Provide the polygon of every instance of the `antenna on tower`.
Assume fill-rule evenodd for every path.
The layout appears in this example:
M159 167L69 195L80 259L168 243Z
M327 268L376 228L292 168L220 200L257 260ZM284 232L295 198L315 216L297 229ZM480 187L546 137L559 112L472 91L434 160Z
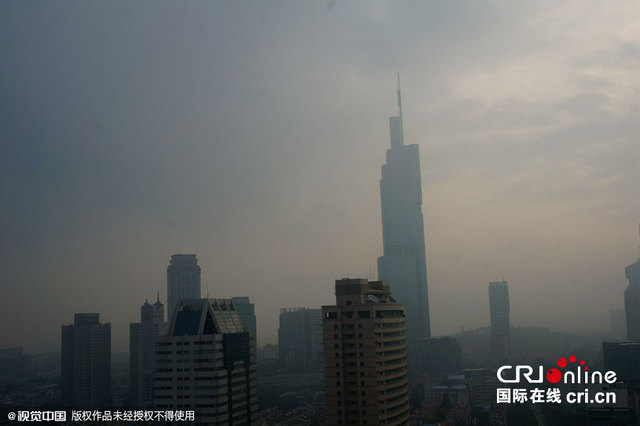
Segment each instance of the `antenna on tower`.
M400 78L399 71L397 74L397 99L399 111L399 115L401 123L402 123L402 112L401 95Z
M640 223L638 223L638 224L639 238L640 236ZM640 246L638 247L639 251L639 260L640 258Z

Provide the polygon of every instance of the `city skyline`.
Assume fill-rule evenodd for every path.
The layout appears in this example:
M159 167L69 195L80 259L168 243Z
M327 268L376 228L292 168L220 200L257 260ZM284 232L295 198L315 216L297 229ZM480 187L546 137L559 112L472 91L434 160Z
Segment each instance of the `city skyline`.
M128 351L128 324L137 321L140 301L159 290L166 301L166 261L173 253L196 253L202 269L202 295L251 297L259 324L258 345L276 341L279 308L331 304L334 279L367 276L382 251L379 175L388 143L387 117L394 113L395 72L402 73L406 144L420 143L432 336L451 334L463 327L488 326L486 283L504 276L511 285L512 326L545 326L562 331L608 330L608 310L623 308L624 268L637 260L640 176L637 67L640 58L637 4L623 1L589 6L568 2L519 5L486 2L470 5L334 3L244 5L69 4L65 9L52 4L4 3L0 10L9 19L0 29L0 52L10 66L0 70L2 125L0 129L0 157L4 172L0 192L9 206L0 213L3 237L0 251L4 296L0 308L6 321L0 327L0 338L8 346L23 346L29 352L59 347L59 325L71 323L73 312L98 312L112 327L113 351ZM39 301L36 314L24 311L36 294Z

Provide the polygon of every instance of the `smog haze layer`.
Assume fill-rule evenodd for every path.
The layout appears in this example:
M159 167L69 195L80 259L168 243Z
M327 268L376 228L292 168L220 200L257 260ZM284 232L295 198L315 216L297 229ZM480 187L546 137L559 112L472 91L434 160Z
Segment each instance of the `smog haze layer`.
M0 167L0 197L0 268L2 275L0 337L3 347L21 345L31 352L60 346L60 325L72 323L74 312L99 312L101 321L112 323L113 351L128 351L128 323L139 321L139 305L157 295L166 303L166 268L172 253L196 253L202 270L202 292L213 297L249 296L256 307L259 345L276 341L279 308L333 304L335 278L368 276L382 250L379 180L389 142L388 116L396 115L395 78L401 72L405 142L420 144L423 200L432 334L442 335L489 324L487 283L508 280L513 326L544 326L561 331L608 330L608 309L623 307L624 267L637 260L637 223L640 216L640 81L637 76L640 59L640 4L629 0L602 3L477 1L463 4L446 2L331 2L75 2L7 1L0 3Z

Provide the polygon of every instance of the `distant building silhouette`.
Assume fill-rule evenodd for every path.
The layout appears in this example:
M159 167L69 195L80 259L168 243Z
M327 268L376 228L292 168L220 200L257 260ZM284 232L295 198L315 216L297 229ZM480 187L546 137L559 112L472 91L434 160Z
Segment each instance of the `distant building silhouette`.
M455 406L456 405L469 405L469 392L466 381L466 377L461 374L447 377L445 382L436 384L430 383L424 385L425 404L434 406L443 405Z
M639 260L625 268L625 275L629 282L627 288L624 293L627 334L628 340L635 341L640 341L640 260Z
M257 354L257 323L255 313L255 307L253 303L250 303L250 297L231 297L237 312L244 326L251 334L254 349Z
M446 336L441 337L422 339L417 349L419 351L418 364L414 367L423 374L423 379L428 382L432 382L436 380L444 379L449 376L460 372L462 368L462 350L456 338Z
M147 301L140 307L141 321L137 323L130 323L130 391L129 398L132 408L147 408L153 406L153 385L152 378L153 374L154 344L156 338L166 332L167 324L164 320L164 305L160 302L158 293L157 301L152 305Z
M99 313L75 313L73 325L62 325L61 388L61 401L63 406L87 409L96 409L110 406L111 402L111 327L109 323L105 324L99 323Z
M409 424L410 416L408 374L405 335L405 319L403 306L392 298L389 283L378 281L369 282L365 279L345 279L335 282L336 305L322 307L323 321L324 355L327 424L332 425L342 424L401 425Z
M587 417L586 421L589 426L594 425L610 426L611 425L631 425L638 424L634 419L634 412L629 408L623 408L617 407L606 406L602 407L589 407L587 410Z
M496 389L499 383L496 376L495 370L480 368L469 368L462 371L467 381L467 386L469 390L470 406L490 406L495 403L496 395Z
M201 297L201 270L197 262L196 254L176 254L171 256L170 264L167 269L167 303L168 305L167 318L172 316L179 301L183 299L196 299Z
M635 414L636 424L640 424L640 342L603 342L602 346L605 369L616 372L616 377L624 383L626 387L628 406L632 409ZM613 424L624 424L622 423L610 423ZM628 425L634 423L624 423Z
M618 378L626 382L638 382L640 385L640 342L603 342L602 346L604 359L605 369L615 371Z
M500 359L507 359L510 355L510 323L509 319L510 313L510 308L508 286L506 281L500 282L490 282L489 287L490 317L491 321L491 346L493 357Z
M278 341L279 359L281 366L288 372L312 372L322 371L323 367L322 313L322 309L296 308L281 308L279 318Z
M390 128L391 148L386 151L386 164L382 166L382 177L380 184L383 242L383 256L378 258L378 279L389 282L393 289L396 300L403 304L406 317L407 345L409 353L409 365L411 370L417 373L413 367L420 363L418 346L419 340L430 337L430 324L423 216L421 211L422 199L421 174L419 148L418 144L404 145L400 87L399 80L397 93L400 116L390 117Z
M23 378L32 374L32 357L27 354L23 354L23 347L14 347L12 348L6 348L0 349L0 375L8 377L18 377Z
M178 304L171 321L166 335L158 337L155 344L155 364L153 377L154 389L154 407L158 410L195 410L195 421L199 424L254 424L257 419L257 399L256 368L251 340L240 319L231 299L183 299Z

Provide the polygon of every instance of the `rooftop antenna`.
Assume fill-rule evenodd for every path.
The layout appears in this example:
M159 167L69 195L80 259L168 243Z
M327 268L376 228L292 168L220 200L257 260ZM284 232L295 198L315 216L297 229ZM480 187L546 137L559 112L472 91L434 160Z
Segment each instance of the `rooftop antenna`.
M160 303L159 298L159 291L157 291L157 302L155 303Z
M639 235L640 237L640 223L638 223L638 227ZM639 249L639 260L640 258L640 246L638 247Z

